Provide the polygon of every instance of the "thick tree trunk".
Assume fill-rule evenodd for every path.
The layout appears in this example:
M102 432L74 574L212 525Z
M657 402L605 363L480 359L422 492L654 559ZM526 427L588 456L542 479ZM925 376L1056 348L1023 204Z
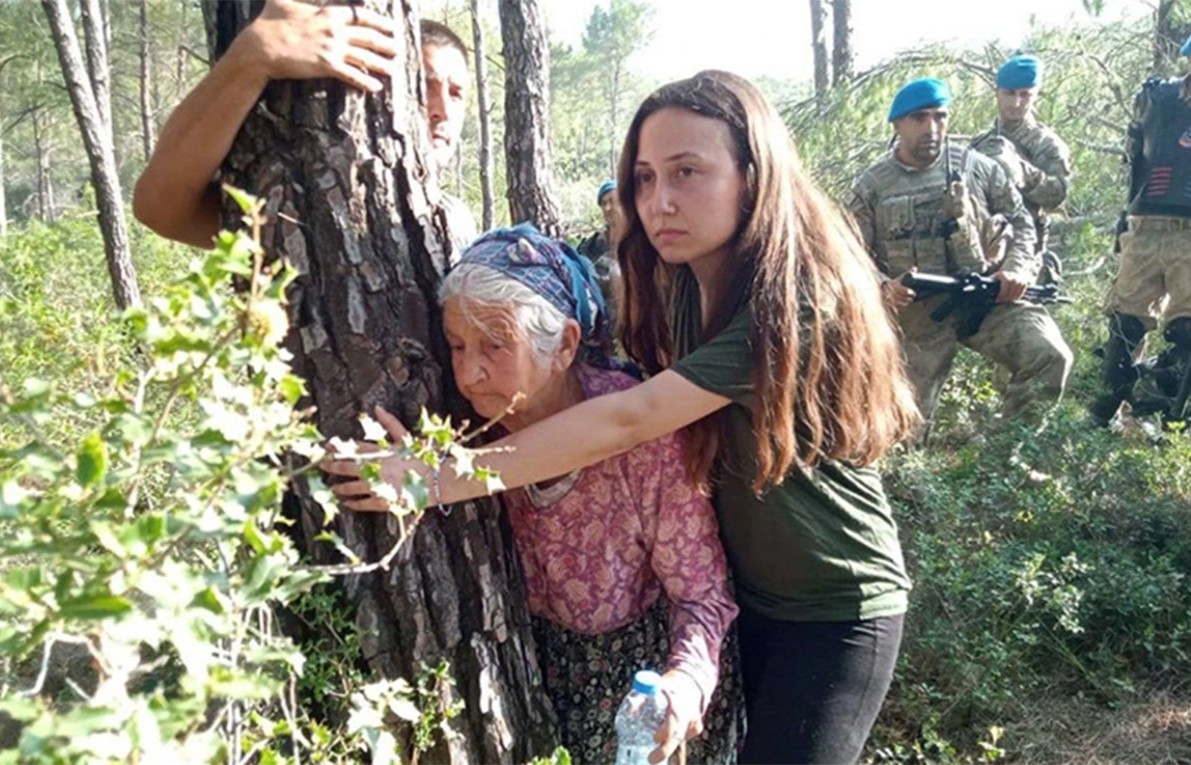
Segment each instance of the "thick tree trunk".
M512 224L529 221L549 235L560 234L558 206L554 196L549 119L549 53L542 16L536 0L498 0L505 66L505 125L506 185Z
M490 102L486 72L486 48L482 26L478 0L470 0L470 7L472 22L476 85L480 141L478 162L482 196L482 230L486 231L492 228L494 219L494 199L492 175L492 150Z
M854 71L854 53L852 47L852 11L851 0L832 0L833 38L832 68L833 72L832 81L833 86L844 85L852 79Z
M273 83L244 126L224 167L226 181L265 198L268 221L262 241L270 255L287 258L301 274L290 290L292 365L307 381L321 431L328 436L359 437L357 415L382 404L412 425L422 407L441 411L450 364L434 296L446 259L445 214L430 206L423 182L429 151L418 139L423 112L418 100L421 57L414 48L416 20L408 5L384 9L403 21L405 47L399 55L389 91L372 97L326 81ZM448 740L422 759L437 763L512 763L549 751L554 739L533 648L523 589L510 536L494 501L462 503L449 516L428 509L389 572L350 577L346 588L355 612L363 655L377 674L412 679L420 666L447 659L465 711L451 722ZM395 543L396 526L385 515L345 513L336 521L339 534L363 560L377 560ZM250 2L204 2L212 51L219 56L249 19ZM322 516L302 485L294 486L307 553L318 562L332 559L328 545L311 542L322 527Z
M829 69L826 36L827 10L822 0L809 0L811 20L813 61L814 67L814 90L816 98L821 100L825 95L829 85Z
M112 126L110 84L110 66L108 58L108 25L105 10L100 4L100 0L81 0L82 19L84 32L88 75L91 90L100 120L106 131L109 142L112 137Z
M107 263L116 302L121 309L139 305L141 301L134 268L132 262L121 193L110 132L110 123L104 124L96 106L96 101L89 86L78 42L65 0L43 0L43 7L47 16L65 80L91 168L91 178L95 188L99 222L103 236Z
M140 112L144 161L148 162L152 154L154 139L154 129L151 104L152 81L151 72L151 42L148 21L148 0L140 0L138 29L139 33L140 89Z

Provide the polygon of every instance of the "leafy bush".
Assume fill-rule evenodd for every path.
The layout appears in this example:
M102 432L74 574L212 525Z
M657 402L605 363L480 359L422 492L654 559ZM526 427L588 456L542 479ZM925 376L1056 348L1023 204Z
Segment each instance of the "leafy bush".
M254 238L222 233L215 250L157 297L117 321L105 322L95 278L82 281L92 289L61 289L52 280L68 278L73 261L45 266L34 254L69 249L73 228L34 229L15 238L3 280L11 294L7 315L24 328L0 349L4 356L62 377L66 386L31 377L20 385L0 384L0 621L0 724L1 762L275 762L296 754L317 762L352 760L371 747L378 763L427 749L442 722L459 711L442 703L449 668L441 664L409 682L398 678L366 685L360 672L343 673L337 689L313 700L340 713L331 723L311 718L297 692L307 669L307 655L278 629L278 608L341 629L340 644L321 649L310 679L325 679L355 658L354 634L328 612L325 594L300 601L332 571L301 565L280 510L287 481L308 476L318 497L330 497L310 471L323 452L320 436L297 407L306 392L279 346L288 328L283 294L293 274L282 265L266 266ZM64 293L76 301L65 321L78 323L53 355L28 340L55 328L56 313L47 296ZM66 360L81 336L111 346L109 368L79 369ZM434 441L413 441L407 447L434 456L452 445L449 423L435 423ZM410 740L398 743L392 721L403 720ZM259 214L253 200L241 198L247 212Z
M1041 435L1002 419L992 364L962 350L945 389L929 449L896 455L884 465L915 586L897 676L872 742L872 758L884 762L974 762L1021 754L1016 731L1054 696L1081 696L1103 708L1133 700L1142 689L1191 671L1191 533L1184 519L1191 499L1191 443L1172 436L1159 446L1138 433L1113 434L1084 425L1084 407L1099 391L1099 360L1090 352L1103 341L1106 323L1099 308L1115 268L1111 231L1125 194L1123 147L1134 95L1152 63L1147 20L1137 24L1034 31L1021 47L1041 55L1048 65L1038 115L1070 144L1075 171L1072 192L1051 237L1068 274L1062 289L1075 303L1051 308L1077 358L1066 397ZM912 52L861 74L820 101L806 98L782 109L807 166L838 200L844 200L853 178L888 149L892 131L884 117L895 90L914 77L932 75L946 78L953 89L951 132L958 140L990 127L996 114L991 82L997 65L1013 50L990 48L960 51L940 47Z

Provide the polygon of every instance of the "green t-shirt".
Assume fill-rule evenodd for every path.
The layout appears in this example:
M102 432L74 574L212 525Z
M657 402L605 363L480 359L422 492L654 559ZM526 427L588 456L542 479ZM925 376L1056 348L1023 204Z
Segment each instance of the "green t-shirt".
M739 311L724 330L703 344L698 289L690 270L684 269L677 282L674 331L678 360L671 369L699 387L733 400L722 414L726 421L719 452L714 500L725 548L734 573L739 602L769 618L788 621L852 621L904 613L910 584L906 574L895 523L877 471L826 461L809 470L793 469L781 483L757 497L751 489L756 454L751 417L753 399L753 362L750 338L751 312L747 306Z

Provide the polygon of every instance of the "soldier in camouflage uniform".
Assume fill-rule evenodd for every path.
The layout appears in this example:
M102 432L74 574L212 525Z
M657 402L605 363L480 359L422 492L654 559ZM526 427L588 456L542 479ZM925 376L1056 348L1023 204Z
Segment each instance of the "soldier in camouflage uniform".
M1008 59L997 72L996 93L999 116L992 129L971 140L973 148L995 159L1004 167L1023 198L1025 206L1035 221L1036 246L1043 263L1040 283L1058 282L1061 272L1061 261L1048 247L1049 215L1066 200L1071 175L1070 152L1064 141L1050 128L1038 122L1033 113L1034 100L1042 81L1042 64L1036 57L1021 55Z
M614 324L619 320L618 305L621 286L621 272L614 247L619 229L623 227L624 219L616 193L617 185L616 180L607 180L597 190L597 203L600 208L605 224L604 229L593 233L579 243L576 250L591 261L599 285Z
M1120 267L1106 299L1110 333L1104 349L1102 380L1107 391L1090 406L1094 423L1107 426L1124 400L1130 399L1136 414L1161 411L1178 419L1182 413L1170 411L1191 356L1191 75L1164 81L1154 77L1145 82L1136 100L1134 119L1129 128L1127 151L1131 167L1127 230L1120 234ZM1145 337L1164 318L1167 347L1152 364L1136 364L1136 359L1144 355ZM1191 37L1181 48L1181 55L1191 58Z
M1041 261L1035 248L1035 226L1002 166L981 154L949 143L946 138L950 94L944 82L929 78L908 83L896 96L889 114L898 138L893 150L855 180L849 205L863 239L885 277L886 299L897 310L907 364L925 423L924 435L930 430L941 391L960 343L1006 367L1011 374L1004 395L1005 416L1020 415L1040 396L1056 400L1063 391L1073 356L1045 307L1018 301L1038 276ZM957 336L956 315L936 323L929 316L948 296L940 295L920 302L896 279L909 270L945 275L988 274L1002 283L996 304L974 335L961 339Z

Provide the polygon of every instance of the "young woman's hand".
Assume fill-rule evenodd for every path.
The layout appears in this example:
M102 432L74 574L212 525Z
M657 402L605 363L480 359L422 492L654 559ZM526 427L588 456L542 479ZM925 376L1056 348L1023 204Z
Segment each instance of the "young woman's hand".
M655 734L654 739L659 746L652 751L648 759L652 763L664 763L682 742L698 736L703 730L701 709L702 705L702 692L691 676L679 670L670 670L663 674L659 690L667 699L667 713L665 721Z
M328 474L350 479L331 484L330 489L339 499L342 506L351 510L385 512L390 510L389 502L376 494L371 483L361 476L361 464L358 460L347 459L337 460L331 459L322 461L320 468ZM425 463L415 459L403 459L396 454L379 460L381 481L398 488L403 485L407 474L412 471L427 477L429 470ZM395 446L402 444L408 431L394 415L379 406L375 410L376 419L385 429L389 436L389 442ZM358 453L374 453L379 449L375 444L368 442L356 442Z
M384 86L380 77L389 77L397 51L396 27L392 19L365 8L346 5L317 5L295 0L269 0L260 14L233 43L231 53L247 57L259 65L261 74L270 79L300 79L335 78L360 89L376 93Z

